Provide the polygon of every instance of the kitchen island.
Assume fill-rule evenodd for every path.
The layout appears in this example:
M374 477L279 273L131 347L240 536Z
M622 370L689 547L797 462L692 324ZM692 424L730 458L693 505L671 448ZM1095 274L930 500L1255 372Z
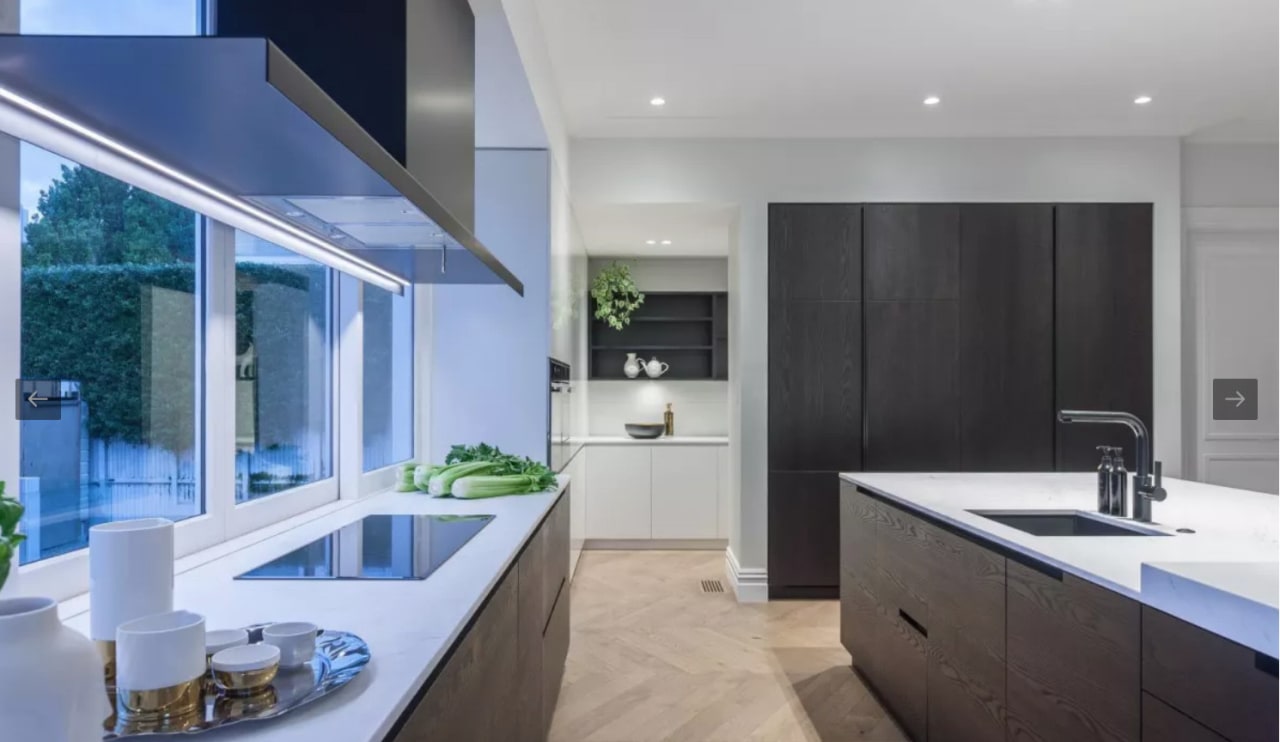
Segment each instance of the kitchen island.
M355 680L332 695L274 720L240 724L212 733L219 740L379 742L389 740L488 738L513 740L517 728L530 739L544 739L559 690L569 638L568 528L569 500L568 477L561 477L555 492L467 501L392 492L341 504L319 517L301 516L287 523L293 526L255 543L241 538L200 565L199 556L181 561L175 583L175 606L205 615L208 629L229 628L273 621L309 621L322 627L355 633L367 642L373 659ZM237 576L370 514L491 514L494 518L425 580L234 580ZM77 598L63 607L65 624L88 633L88 612L74 613L86 602Z
M1275 496L1167 479L1168 500L1155 504L1151 535L1036 536L972 511L1027 510L1086 513L1094 521L1095 477L1091 474L850 474L841 474L841 634L855 664L914 739L1276 739L1276 583L1278 501ZM1097 515L1098 519L1131 528L1131 521Z

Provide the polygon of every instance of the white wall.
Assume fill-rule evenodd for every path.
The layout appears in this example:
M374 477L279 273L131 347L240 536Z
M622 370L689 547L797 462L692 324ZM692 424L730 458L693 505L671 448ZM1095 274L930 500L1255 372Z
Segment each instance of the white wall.
M638 288L642 291L667 292L728 292L728 258L666 258L592 257L589 261L589 273L592 280L602 270L614 262L625 263L630 269Z
M1182 207L1275 207L1280 199L1280 146L1274 143L1186 143L1182 149Z
M1177 139L1042 139L986 140L580 140L573 142L571 182L576 203L733 203L740 208L736 243L730 251L730 356L731 478L740 481L737 522L733 524L730 547L742 568L756 571L767 565L767 413L767 204L772 201L1003 201L1150 202L1154 204L1154 384L1156 453L1175 477L1182 462L1182 276L1180 146Z
M431 415L430 458L439 462L453 444L486 441L510 453L546 461L548 366L547 355L550 344L550 277L549 156L545 150L478 150L476 156L476 235L525 285L523 298L504 285L436 285L432 294Z

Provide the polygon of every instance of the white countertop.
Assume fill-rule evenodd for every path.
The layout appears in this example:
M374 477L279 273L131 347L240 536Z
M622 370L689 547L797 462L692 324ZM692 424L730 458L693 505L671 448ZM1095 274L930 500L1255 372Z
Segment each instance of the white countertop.
M590 445L718 445L729 445L729 436L666 436L654 439L637 439L624 435L617 436L589 436L582 439L585 444Z
M843 473L840 478L869 489L894 502L1118 592L1269 655L1277 657L1277 564L1280 560L1280 499L1273 495L1166 478L1167 500L1153 503L1153 529L1172 535L1165 537L1037 537L967 511L974 509L1058 509L1096 511L1096 475L1092 473ZM1194 534L1175 533L1178 528L1194 528Z
M402 713L566 486L569 478L562 476L557 492L469 501L392 493L373 496L178 575L175 582L175 606L205 615L208 629L239 627L266 621L306 620L324 627L356 633L369 644L371 662L350 685L321 700L278 719L240 724L215 732L216 740L260 740L274 742L314 742L321 739L348 742L380 741ZM385 513L408 514L492 514L496 517L424 581L341 581L263 580L235 581L233 577L368 515ZM68 625L88 633L88 613L67 618Z

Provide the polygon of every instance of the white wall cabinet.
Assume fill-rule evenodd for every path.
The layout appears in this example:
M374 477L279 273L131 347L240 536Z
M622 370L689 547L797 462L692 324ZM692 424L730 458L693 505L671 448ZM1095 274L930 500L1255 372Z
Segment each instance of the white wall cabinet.
M698 539L717 538L718 528L717 466L716 447L662 445L651 447L652 457L651 514L653 539Z
M714 445L644 444L594 444L586 447L578 456L586 456L585 538L595 540L713 540L727 537L727 447Z

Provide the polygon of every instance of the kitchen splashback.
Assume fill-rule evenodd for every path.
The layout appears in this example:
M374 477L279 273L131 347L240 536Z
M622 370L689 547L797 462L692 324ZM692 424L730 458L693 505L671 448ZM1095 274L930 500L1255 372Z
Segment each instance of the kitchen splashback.
M625 422L662 422L666 403L672 403L675 414L675 429L678 436L728 436L728 381L666 381L641 378L623 381L588 381L588 422L590 435L623 435Z

